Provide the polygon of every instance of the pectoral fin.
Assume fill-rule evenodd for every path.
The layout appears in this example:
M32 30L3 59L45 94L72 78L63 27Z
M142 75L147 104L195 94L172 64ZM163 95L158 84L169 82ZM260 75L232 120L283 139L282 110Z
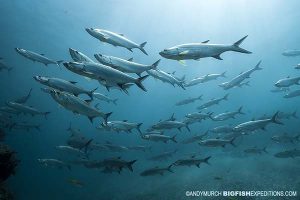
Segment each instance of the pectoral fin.
M214 58L220 60L224 60L220 57L220 53L219 55L211 56Z
M180 52L179 55L187 55L189 52L189 50L185 50L187 51Z

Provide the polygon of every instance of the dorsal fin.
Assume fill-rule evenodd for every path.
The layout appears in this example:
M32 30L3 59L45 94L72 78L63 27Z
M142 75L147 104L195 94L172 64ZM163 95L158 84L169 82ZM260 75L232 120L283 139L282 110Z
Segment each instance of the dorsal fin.
M44 56L46 55L41 53L40 55Z
M132 62L133 60L133 58L128 58L130 59L126 60Z
M200 43L204 43L204 44L209 42L211 40L206 40Z
M118 33L119 35L124 36L124 34L120 33Z
M123 120L123 122L127 122L129 120Z
M70 83L74 84L78 83L75 81L69 81Z
M287 76L287 78L290 78L290 76Z

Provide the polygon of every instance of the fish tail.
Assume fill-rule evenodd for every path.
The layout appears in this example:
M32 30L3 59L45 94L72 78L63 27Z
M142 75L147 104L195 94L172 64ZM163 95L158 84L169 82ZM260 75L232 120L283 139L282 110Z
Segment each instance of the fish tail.
M144 48L144 47L147 43L148 42L143 42L143 43L139 45L139 49L146 55L148 55Z
M137 125L137 129L139 133L142 133L140 129L142 124L144 123L140 123Z
M118 99L116 98L117 99L113 99L113 101L112 101L114 105L118 105L117 104Z
M177 135L173 135L175 136L171 137L171 140L175 143L177 143L176 138Z
M142 81L143 81L150 75L146 75L144 76L136 79L136 80L135 84L140 88L145 91L147 91L145 87L142 85Z
M160 63L161 59L158 60L151 65L151 69L156 70L159 63Z
M212 156L209 156L204 159L204 163L205 163L209 165L211 164L208 162L211 157Z
M138 160L134 160L129 162L128 161L127 165L129 169L129 170L133 172L133 170L132 165Z
M167 171L172 172L170 173L174 173L174 171L170 168L174 165L172 164L167 167Z
M222 77L226 78L226 75L225 75L227 71L226 71L222 73L221 76Z
M49 113L50 114L52 112L46 112L44 113L43 113L45 117L46 120L47 118Z
M104 114L104 118L103 116L105 124L107 123L108 117L113 113L111 112Z
M242 53L250 54L253 53L249 51L238 46L249 36L247 35L245 36L236 42L232 45L232 51L234 51Z
M98 88L97 86L96 88L88 92L88 96L92 99L93 99L93 95L94 93Z
M273 123L279 124L283 125L284 124L277 119L279 112L278 111L272 116L271 121Z

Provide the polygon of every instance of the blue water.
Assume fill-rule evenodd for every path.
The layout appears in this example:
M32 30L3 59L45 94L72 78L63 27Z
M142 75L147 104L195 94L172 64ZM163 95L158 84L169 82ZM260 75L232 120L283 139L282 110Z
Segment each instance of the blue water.
M284 120L284 126L270 125L267 129L237 140L237 147L215 148L200 147L196 144L186 145L171 143L153 143L142 140L136 131L130 134L123 133L117 134L98 131L95 127L100 124L101 119L97 118L92 125L86 117L76 115L60 106L47 94L39 90L42 86L31 77L38 75L56 77L79 82L78 85L88 89L99 87L97 91L119 99L117 106L95 100L105 112L114 112L109 120L125 120L143 123L142 127L143 131L161 119L167 119L173 112L178 120L182 120L186 114L197 111L196 107L213 97L221 97L229 92L229 100L207 110L217 113L235 110L242 105L246 114L224 122L214 122L209 120L191 125L191 132L174 130L165 132L169 135L177 134L178 141L220 125L230 124L235 125L266 114L271 115L277 111L292 112L299 109L299 98L284 99L282 94L270 92L275 82L281 78L300 75L293 67L300 62L299 57L285 57L280 54L285 50L300 48L299 8L300 4L298 0L284 1L223 1L219 0L205 1L115 1L77 0L71 1L3 0L0 7L1 43L0 55L8 65L15 68L10 72L1 71L1 105L26 94L29 89L33 88L32 96L26 104L51 113L47 120L39 116L34 117L21 115L15 119L18 123L24 121L41 124L41 131L32 130L28 132L19 130L7 131L8 135L5 141L17 152L17 156L21 161L16 174L8 180L8 184L16 199L73 199L186 199L185 190L297 190L299 199L300 185L300 159L277 159L272 154L285 150L299 147L299 143L279 145L270 140L272 135L286 132L291 135L299 134L299 119ZM39 63L35 63L17 54L13 48L19 47L41 53L55 60L72 61L67 48L75 48L92 58L95 52L127 59L133 57L135 62L150 64L160 58L159 52L163 49L183 43L198 42L208 40L212 43L233 43L246 35L250 36L240 45L254 54L244 54L229 52L222 54L222 61L211 58L186 61L186 67L175 61L162 58L158 68L168 72L176 71L176 76L186 75L187 80L210 73L221 73L226 71L227 77L183 90L150 77L143 83L148 91L144 92L134 85L129 91L129 96L115 89L109 92L96 81L88 81L82 77L67 70L53 65L45 66ZM119 156L127 160L139 160L133 165L134 173L124 169L121 174L106 174L94 169L89 169L79 166L73 166L71 171L43 167L37 162L37 158L50 158L69 159L56 151L55 146L65 144L70 134L66 131L70 122L86 136L100 143L110 142L124 146L145 145L152 145L153 152L132 151L117 153L94 151L90 159L100 159ZM99 42L84 30L89 27L100 28L123 34L137 43L147 42L145 48L149 55L148 57L136 49L131 52L126 49ZM164 167L191 152L200 152L200 157L211 156L210 165L201 164L200 170L195 166L174 168L174 175L167 172L164 176L142 177L138 174L146 169L157 166ZM251 86L224 91L217 85L255 66L262 59L262 71L255 72L250 79ZM175 149L179 150L171 159L160 162L147 161L150 156ZM254 146L263 147L267 146L269 154L257 155L245 155L242 150ZM177 101L190 97L202 95L204 100L180 107L174 106ZM77 179L84 183L84 187L76 187L68 182L69 178ZM215 176L223 178L216 181Z

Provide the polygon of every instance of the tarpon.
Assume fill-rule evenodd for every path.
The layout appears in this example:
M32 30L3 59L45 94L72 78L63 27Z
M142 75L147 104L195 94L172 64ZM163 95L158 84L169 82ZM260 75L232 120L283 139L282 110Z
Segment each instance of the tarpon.
M56 64L58 67L63 61L64 60L55 61L48 58L43 54L39 54L32 51L27 50L19 48L15 48L16 51L21 55L33 61L39 62L45 65L46 67L49 64Z
M300 50L298 50L294 49L296 50L287 50L282 53L283 56L292 57L299 56L300 54Z
M147 72L150 76L154 77L154 78L170 84L174 87L176 85L182 88L183 89L185 89L184 84L184 76L183 79L179 79L174 76L171 74L158 69L154 70L148 70Z
M29 114L33 116L36 115L44 115L47 120L47 115L51 113L49 112L42 112L38 110L37 109L30 106L26 106L26 105L14 102L8 102L5 104L10 107L18 111L19 111L24 114Z
M102 101L104 101L108 103L112 102L113 104L117 105L117 100L119 99L115 98L117 99L113 99L103 94L94 92L93 94L93 98L94 97Z
M151 126L151 129L154 130L160 130L175 129L179 129L177 130L181 131L181 128L184 127L189 131L190 131L189 126L188 128L188 124L178 121L172 120L169 120L165 121L161 121L156 124Z
M273 118L266 119L256 120L245 122L234 127L233 130L233 131L242 132L251 132L260 129L265 130L267 125L271 123L279 124L283 124L283 123L277 120L277 117L279 112L277 112L271 117Z
M201 163L205 163L209 165L210 163L207 161L212 157L210 156L202 159L198 159L194 157L196 156L192 156L191 158L185 159L181 159L176 161L171 165L178 166L189 166L189 167L193 165L197 166L199 168Z
M84 54L83 53L71 48L69 48L69 52L72 58L75 62L89 62L93 63L94 61L90 58Z
M266 147L262 148L258 148L255 146L251 148L249 148L244 150L245 153L250 154L257 154L268 153L268 150L267 152Z
M242 107L240 107L237 111L227 112L219 114L213 117L212 120L217 121L224 121L232 118L235 119L235 116L239 114L246 114L242 112Z
M114 46L118 46L123 47L127 49L132 52L132 49L136 48L140 50L145 54L148 55L144 48L147 42L145 42L139 45L136 43L128 39L122 34L120 34L105 30L101 29L91 28L86 28L85 30L92 36L101 41L102 42L108 43Z
M46 167L56 167L60 169L65 168L69 169L70 170L71 170L71 166L69 164L59 160L55 159L38 159L38 162L42 165Z
M181 142L183 144L188 144L198 142L202 140L203 140L203 138L207 136L209 131L206 131L204 134L198 135L193 136L186 139Z
M191 98L191 97L177 102L175 105L178 106L189 104L195 102L197 100L202 100L202 96L204 95L200 95L200 96L193 98Z
M241 87L241 84L242 86L244 80L250 78L250 75L254 72L262 69L263 68L259 67L261 63L261 61L259 61L257 65L253 68L244 72L240 73L239 75L235 77L231 80L230 81L219 84L219 86L226 90L230 89L234 87Z
M134 73L138 75L139 77L144 72L151 69L155 70L157 67L160 61L161 60L158 60L151 65L146 65L138 63L132 61L132 59L127 60L116 57L99 54L95 54L94 56L101 64L106 65L123 72L128 73Z
M108 113L104 113L90 105L90 101L85 101L71 94L65 92L61 92L53 89L47 89L43 88L43 91L50 94L51 96L55 101L66 109L71 111L75 114L79 114L82 115L87 116L90 121L93 122L94 117L102 117L106 122L108 117L112 114L112 112Z
M235 147L236 145L232 142L234 142L235 138L230 139L232 140L220 139L206 139L201 141L200 140L198 144L202 146L211 147L220 147L220 146L224 148L227 144L230 144Z
M298 150L295 148L296 149L288 150L276 153L274 156L278 158L293 158L300 157L300 150Z
M219 56L223 53L227 51L232 51L249 54L253 52L251 52L239 47L239 45L248 37L246 36L245 36L233 44L208 44L208 40L201 43L191 43L179 45L166 49L165 49L159 53L162 57L169 59L178 60L185 60L189 59L198 60L201 58L210 57L212 57L219 60L223 59Z
M228 95L230 94L226 94L224 97L218 98L214 98L201 105L196 108L199 109L205 109L214 105L216 105L220 103L220 102L224 100L228 100Z
M145 91L147 91L145 87L142 85L142 81L149 76L147 75L139 78L135 78L128 75L120 71L105 65L94 63L87 63L67 62L69 63L64 63L64 66L68 69L74 72L75 71L84 75L90 78L95 79L102 83L110 85L114 85L119 86L120 89L125 90L126 90L126 86L125 85L129 83L133 83L137 85L140 88Z
M177 149L173 150L175 151L170 151L164 152L154 156L151 157L147 160L156 161L162 161L167 160L173 156L177 151Z
M212 116L213 113L211 112L206 113L198 112L194 112L196 113L191 113L186 115L187 118L197 119L200 123L202 120L206 120L208 118L213 119Z
M59 78L55 78L40 76L33 76L34 79L42 84L57 90L73 94L73 95L77 96L81 94L87 94L91 99L93 98L93 94L94 92L97 88L94 89L89 91L75 84L78 82L72 81L67 81Z
M300 96L300 90L299 89L297 90L291 91L284 95L284 98L292 98Z
M169 166L165 168L162 168L156 167L148 169L140 173L141 176L150 176L159 175L163 176L165 172L169 172L174 173L171 169L172 165Z
M104 159L103 161L104 167L109 168L119 169L119 171L122 171L123 168L126 168L133 172L133 170L132 165L138 160L126 161L122 159L120 158L122 157L118 157L116 158L112 158Z
M173 137L161 134L155 134L151 133L153 134L146 134L142 135L141 133L141 138L145 140L157 142L161 141L162 142L167 143L169 141L174 141L172 142L177 143L176 139L176 135L172 136Z
M299 134L295 136L291 136L286 133L279 135L275 135L271 137L271 141L272 140L277 143L291 143L300 142L300 134Z
M290 76L287 77L283 79L278 80L275 84L276 87L289 87L293 85L300 85L299 80L300 82L300 77L290 78Z
M112 128L113 130L120 131L131 132L133 128L137 130L141 133L141 132L140 128L143 123L137 123L129 122L126 120L122 121L110 121L102 123L101 126L106 127Z

